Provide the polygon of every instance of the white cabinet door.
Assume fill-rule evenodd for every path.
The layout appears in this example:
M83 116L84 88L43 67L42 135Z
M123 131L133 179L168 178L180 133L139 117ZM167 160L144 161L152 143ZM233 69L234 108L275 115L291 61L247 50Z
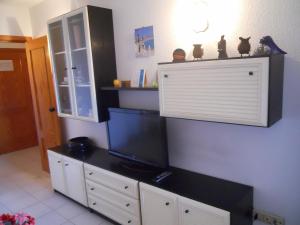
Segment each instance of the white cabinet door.
M48 150L48 155L50 172L52 185L53 188L58 191L65 194L66 192L64 175L63 166L63 161L62 156L53 152L49 151Z
M260 126L267 126L268 116L268 96L269 74L269 57L261 58L239 59L230 60L202 61L186 63L168 64L159 65L159 90L160 110L161 116L200 120L242 124Z
M179 212L179 225L230 225L230 213L227 211L207 205L193 200L178 196Z
M140 183L140 191L142 218L142 225L178 225L178 214L177 199L177 195L143 183Z
M83 166L83 162L78 161L64 156L63 158L64 160L65 184L66 182L66 192L68 196L76 201L77 201L86 206L87 206L87 199L85 183L84 177Z

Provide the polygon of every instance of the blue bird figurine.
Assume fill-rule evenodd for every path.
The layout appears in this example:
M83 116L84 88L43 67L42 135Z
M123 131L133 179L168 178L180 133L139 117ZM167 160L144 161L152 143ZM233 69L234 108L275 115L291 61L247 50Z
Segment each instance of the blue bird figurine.
M260 43L263 45L268 46L270 49L270 53L273 54L287 54L286 52L279 48L273 40L271 36L264 36L261 40L260 38Z

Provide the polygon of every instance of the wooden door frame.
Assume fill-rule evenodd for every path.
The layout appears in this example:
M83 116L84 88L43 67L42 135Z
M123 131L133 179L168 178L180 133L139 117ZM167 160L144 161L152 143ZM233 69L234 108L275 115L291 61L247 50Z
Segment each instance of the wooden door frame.
M23 36L7 35L0 35L0 42L4 42L19 43L26 43L28 41L32 40L32 37L28 36Z
M33 102L36 126L37 129L38 141L41 154L42 166L44 170L49 172L48 159L46 163L45 161L45 157L48 157L47 153L43 152L43 149L47 146L44 146L43 141L40 141L44 138L41 132L42 123L39 115L39 109L37 101L37 94L35 85L35 81L33 72L32 63L30 55L31 54L28 48L30 48L31 43L30 42L26 42L26 52L28 65L28 69L30 82L31 91ZM56 101L55 96L53 79L51 82L52 88L49 89L51 97L52 105L57 109ZM48 51L48 43L47 36L43 36L38 38L34 39L35 45L39 45L43 46L46 40ZM49 63L45 63L46 65L47 74L49 74L51 78L53 77L50 63L51 63L49 56L49 52L45 52L45 56L49 59ZM58 133L56 136L56 141L59 145L61 142L60 123L56 124L57 128L56 130Z

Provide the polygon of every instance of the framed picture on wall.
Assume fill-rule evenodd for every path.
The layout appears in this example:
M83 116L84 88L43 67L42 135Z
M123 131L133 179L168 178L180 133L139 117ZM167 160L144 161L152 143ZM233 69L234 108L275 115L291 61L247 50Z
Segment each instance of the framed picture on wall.
M135 35L134 33L135 39L136 53L136 57L145 57L154 55L154 41L153 26L147 26L149 27L144 27L135 29Z

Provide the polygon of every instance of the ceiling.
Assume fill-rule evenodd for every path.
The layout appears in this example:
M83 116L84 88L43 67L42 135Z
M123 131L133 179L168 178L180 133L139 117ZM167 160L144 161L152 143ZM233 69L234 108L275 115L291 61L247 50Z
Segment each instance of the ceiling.
M30 7L39 3L43 1L44 0L0 0L0 3L6 4L21 5L25 6Z

